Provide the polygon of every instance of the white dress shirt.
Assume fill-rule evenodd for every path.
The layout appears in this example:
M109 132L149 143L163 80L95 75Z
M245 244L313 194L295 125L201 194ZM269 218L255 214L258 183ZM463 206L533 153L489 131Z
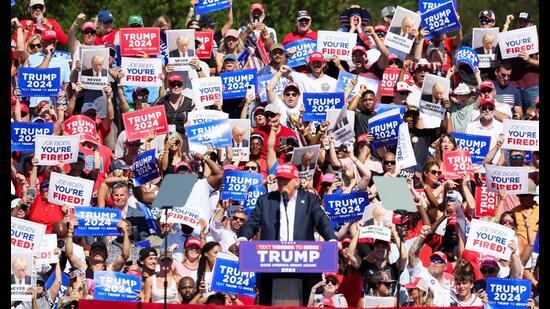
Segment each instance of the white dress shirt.
M281 198L280 205L280 229L279 233L280 237L279 241L293 241L294 225L295 218L296 202L297 192L295 192L294 196L289 198L286 211L282 200ZM287 233L287 224L286 215L288 215L288 223L289 225L288 232L290 235L288 238Z

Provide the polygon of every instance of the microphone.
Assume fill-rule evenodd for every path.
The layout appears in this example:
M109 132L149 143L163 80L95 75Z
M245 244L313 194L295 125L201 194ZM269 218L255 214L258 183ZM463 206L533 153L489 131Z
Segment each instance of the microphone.
M280 196L281 194L281 200L283 203L285 210L286 223L287 235L287 241L291 240L290 239L289 230L289 222L287 209L289 197L288 196L288 192L284 191L281 191Z
M285 209L287 208L289 199L288 192L284 191L281 191L281 199L284 205Z

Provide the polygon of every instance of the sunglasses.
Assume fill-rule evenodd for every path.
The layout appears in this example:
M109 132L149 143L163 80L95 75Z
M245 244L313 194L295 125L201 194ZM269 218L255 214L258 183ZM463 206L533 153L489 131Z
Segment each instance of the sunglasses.
M386 33L384 32L376 32L376 35L380 38L382 38L386 36Z
M83 33L86 34L92 35L96 34L96 31L94 30L84 30Z
M183 83L170 83L169 86L173 88L181 88L183 85Z
M488 267L482 267L480 270L481 273L483 274L492 273L496 272L496 269Z
M265 115L266 118L273 118L279 115L280 114L276 114L271 112L266 112Z
M338 284L338 281L336 279L332 278L329 278L325 280L326 284L330 284L329 283L333 285L334 286Z
M483 111L490 110L488 111L493 111L494 109L494 107L490 106L486 106L488 105L481 107L481 110Z
M493 20L485 18L481 18L483 19L480 19L480 24L487 24L493 22Z
M442 171L434 170L430 170L429 173L431 173L433 175L441 175L442 173Z
M42 44L40 43L36 44L29 44L29 48L33 49L36 48L41 48L42 46Z
M523 160L524 158L523 156L518 154L519 155L514 155L510 156L510 159L513 160Z
M459 201L458 200L456 197L452 196L448 197L447 196L447 200L453 202Z
M283 50L277 49L272 51L271 50L271 54L276 55L284 55L285 52Z
M257 166L246 166L245 165L244 170L249 171L249 170L251 171L255 171L257 170Z
M399 60L393 60L389 62L389 65L399 65Z
M401 92L396 92L399 94L403 96L408 96L409 94L409 92L407 91L399 91Z
M310 21L310 19L306 18L301 18L303 19L299 19L298 22L301 23L309 23Z
M384 165L395 165L396 163L396 161L394 160L385 160L383 161Z
M21 111L21 117L25 117L29 114L26 112Z
M35 4L37 5L33 5L32 8L31 6L32 10L42 10L44 9L44 5L39 4Z
M237 217L233 216L232 219L234 221L245 222L246 220L245 218Z
M515 224L514 221L510 220L504 220L500 222L501 225L505 225L512 226L512 227L516 225Z
M298 96L298 93L294 92L289 92L291 91L287 92L286 91L285 96L289 96L296 97Z
M499 73L500 78L505 79L510 79L511 75L512 74L509 74Z
M445 261L443 259L435 257L436 258L432 258L429 260L433 263L438 264L445 264Z
M486 89L488 88L481 90L479 91L484 94L493 92L493 89Z
M131 143L129 144L128 145L128 146L133 147L137 147L141 146L141 143Z

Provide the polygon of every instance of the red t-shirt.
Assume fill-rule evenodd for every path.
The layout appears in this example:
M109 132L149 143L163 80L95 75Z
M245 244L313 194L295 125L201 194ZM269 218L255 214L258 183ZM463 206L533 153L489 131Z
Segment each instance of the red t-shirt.
M362 296L362 284L363 286L361 274L359 270L352 270L352 272L345 275L343 275L338 291L344 295L349 306L350 307L355 307L358 302Z
M32 205L30 206L29 219L31 221L47 225L46 230L47 234L51 233L52 227L53 224L63 219L63 213L60 206L49 202L45 203L43 202L41 193L38 191L36 197Z
M114 28L109 34L102 36L102 35L98 33L95 38L94 41L94 45L103 45L107 42L109 42L113 44L114 46L114 42L115 36L118 30L114 30Z
M310 30L309 32L303 35L298 34L296 31L292 32L286 34L281 43L283 45L284 45L300 40L308 39L317 40L317 33L316 31L312 31Z
M261 158L264 159L266 158L267 150L267 142L270 130L272 130L267 126L265 126L261 128L257 128L251 133L257 133L262 135L264 139L264 143L263 148L261 154ZM298 138L295 132L283 125L280 125L281 128L279 132L276 136L276 141L275 143L274 150L276 150L280 143L280 139L283 137L289 137L291 136L297 139Z
M52 26L54 31L56 32L57 39L60 45L65 45L68 39L62 28L55 19L51 18L45 18ZM35 34L39 34L42 30L35 31L35 24L33 21L30 26L31 27L27 27L27 22L33 20L24 19L20 21L23 31L28 31L24 41L27 42L30 37ZM12 39L16 41L17 35L17 28L12 35ZM49 29L45 26L41 27L45 30Z

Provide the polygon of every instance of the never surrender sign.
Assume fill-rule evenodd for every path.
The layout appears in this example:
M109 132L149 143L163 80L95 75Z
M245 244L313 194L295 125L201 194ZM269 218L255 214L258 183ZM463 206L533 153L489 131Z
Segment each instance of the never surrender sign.
M35 151L35 137L38 135L53 135L53 129L54 123L52 122L43 123L37 122L11 122L11 151Z
M367 239L365 238L379 239L385 241L390 241L391 239L391 230L388 228L383 226L375 225L369 225L361 227L359 239Z
M93 298L97 300L108 300L132 302L136 302L138 301L137 297L142 286L141 277L137 276L124 274L119 272L107 271L94 271L94 293Z
M461 25L458 20L453 2L449 1L432 9L425 12L421 14L422 22L425 26L425 29L430 32L430 36L437 34L442 34L454 31L461 29Z
M195 5L195 14L200 15L209 13L226 9L231 7L231 3L230 0L198 0L196 4Z
M369 134L374 136L373 147L376 148L383 145L396 144L398 139L398 127L403 121L401 117L399 109L393 109L386 112L377 115L369 119L368 124L369 130Z
M18 70L18 85L21 91L21 97L55 97L57 96L61 86L60 68L40 68L20 67Z
M240 271L263 273L307 273L336 272L338 268L338 253L337 242L294 241L290 242L270 241L246 241L239 244L239 266Z
M254 290L256 279L256 274L252 272L241 272L239 269L239 264L238 259L233 259L227 254L219 253L216 259L212 273L212 290L233 295L242 295L254 298L257 296Z
M223 89L223 98L226 99L245 98L247 90L250 85L256 93L257 77L257 73L255 69L250 69L248 70L243 70L232 72L225 72L220 74L222 79Z
M361 218L365 208L368 204L369 199L367 192L354 192L356 193L342 194L336 194L324 195L323 199L324 201L324 207L330 218L332 223L339 223L356 221Z
M531 295L531 281L527 279L517 279L505 278L489 277L486 284L487 298L488 298L487 307L491 309L504 308L526 308Z
M57 165L61 162L66 164L73 163L78 161L79 143L79 135L68 135L64 136L46 135L37 135L35 138L35 155L39 160L39 165L48 165L53 166Z
M293 68L301 66L306 65L306 58L313 52L317 50L317 41L310 39L303 39L305 40L300 40L289 43L286 45L284 47L287 52L292 48L296 48L296 52L288 59L287 64L289 67Z
M133 180L134 186L139 186L157 178L161 176L159 170L156 160L155 155L156 149L152 149L137 155L131 167L131 171L133 172L134 176Z
M486 186L490 191L497 192L501 189L506 189L508 194L524 194L528 192L528 177L529 167L513 167L489 165L486 165Z
M78 226L75 227L74 234L76 236L108 236L112 235L116 236L120 236L121 234L117 227L118 222L121 220L121 211L118 209L105 208L89 207L79 207L75 208L74 215L78 222Z
M156 27L141 27L139 28L122 28L119 30L120 40L120 50L122 56L137 56L142 52L151 55L156 55L160 54L160 28Z
M321 52L326 59L331 59L335 56L338 56L342 60L351 61L351 52L357 41L357 33L353 33L334 31L327 31L319 30L317 38L317 45L316 47L318 52Z
M476 219L472 219L466 243L465 249L484 254L491 255L499 259L510 260L511 250L508 246L508 244L515 236L515 231L505 226L495 223Z
M486 156L490 149L490 142L491 138L490 136L476 135L469 134L457 132L451 132L451 135L455 138L458 148L466 150L470 153L471 160L473 164L482 164Z
M472 164L469 152L466 150L456 150L452 151L447 151L443 153L443 163L444 161L443 170L443 177L446 179L463 179L461 174L465 172L470 174L471 177L473 177Z
M510 149L532 151L539 151L539 121L519 120L505 119L503 122L504 142L501 148Z
M218 75L213 77L195 78L191 80L192 88L193 92L194 102L197 108L202 108L216 104L218 102L222 103L222 80Z
M48 192L48 198L50 202L59 205L66 205L70 207L89 206L94 185L94 181L53 172L50 174L50 180Z
M303 102L305 109L303 116L303 121L324 121L326 118L327 110L339 109L344 106L344 92L324 93L309 93L307 92L303 94Z
M162 58L148 58L144 59L140 58L136 58L122 57L121 64L121 70L125 75L121 79L120 83L124 86L153 87L161 87L162 80L159 78L159 74L163 73L162 68Z
M521 52L525 52L530 55L530 54L534 54L539 52L539 47L538 36L536 26L527 27L498 33L498 45L501 51L502 59L506 59L519 57Z
M231 199L235 201L245 202L246 198L246 194L249 187L255 185L261 185L263 180L261 173L256 173L241 171L225 171L223 178L223 190L221 194L221 199Z
M146 138L152 130L157 136L168 132L168 128L165 107L161 105L131 112L126 112L122 114L123 121L126 131L128 141L132 141Z
M487 216L491 217L495 215L498 202L498 197L497 193L489 191L485 185L476 186L475 195L476 204L475 213L475 217L479 217L478 218Z

